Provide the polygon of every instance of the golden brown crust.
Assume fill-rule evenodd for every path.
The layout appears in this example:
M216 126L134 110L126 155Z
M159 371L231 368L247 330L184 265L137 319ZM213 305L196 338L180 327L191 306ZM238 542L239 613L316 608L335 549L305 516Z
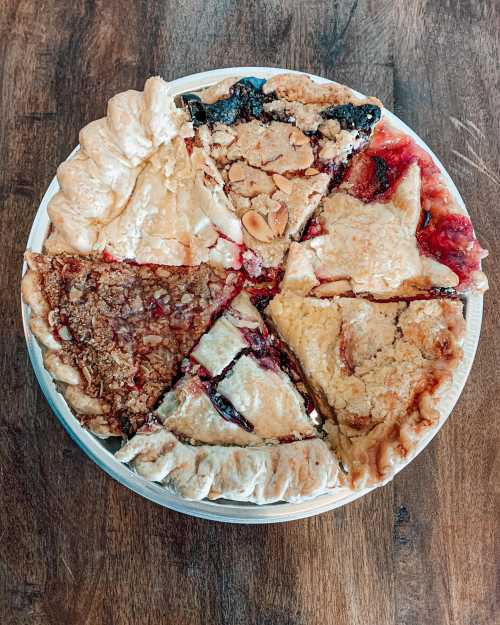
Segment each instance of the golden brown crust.
M295 353L328 420L325 426L334 448L347 469L352 487L373 485L390 477L398 463L404 460L415 448L415 442L440 419L436 407L440 394L449 382L462 357L461 343L465 330L461 301L442 299L392 303L375 303L360 299L340 298L325 300L301 297L289 292L277 296L269 305L266 311L282 338Z
M359 99L351 89L338 83L330 83L320 84L316 83L309 77L305 75L295 74L279 74L267 80L263 87L264 93L270 93L275 92L278 97L291 101L296 101L308 104L336 105L350 102L354 104L372 103L382 107L382 103L378 99L373 97Z
M225 498L240 501L248 501L260 504L272 503L278 501L299 501L317 496L337 487L340 481L338 465L327 444L319 439L308 440L276 446L252 447L190 446L180 443L174 435L162 428L139 433L116 454L118 461L131 463L138 474L149 480L161 482L174 492L187 499L193 500Z

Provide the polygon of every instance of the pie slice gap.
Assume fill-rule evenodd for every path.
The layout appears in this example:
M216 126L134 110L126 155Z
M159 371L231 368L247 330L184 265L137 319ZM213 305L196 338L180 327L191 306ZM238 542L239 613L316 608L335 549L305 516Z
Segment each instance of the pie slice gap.
M44 348L44 363L82 424L101 437L131 435L147 420L150 412L178 374L181 362L212 323L214 318L241 289L239 276L234 272L213 268L205 264L195 267L174 267L103 261L97 258L60 254L52 256L27 252L26 257L29 268L22 281L23 296L31 309L30 327Z
M300 379L283 353L279 352L260 315L246 292L242 292L197 344L185 366L185 374L163 400L154 415L158 425L148 424L116 454L117 459L130 463L141 476L167 484L175 492L191 499L223 497L260 503L268 503L279 500L290 501L319 494L337 486L340 476L338 464L327 442L323 441L313 420L313 404L308 400L305 389L294 383L293 378Z
M438 402L462 357L461 343L465 330L461 301L453 299L438 299L376 303L360 298L346 298L322 299L300 296L292 292L283 292L271 301L266 312L274 328L297 357L321 413L325 418L324 428L333 447L348 474L349 483L354 489L379 484L390 478L399 464L413 454L417 441L439 422Z

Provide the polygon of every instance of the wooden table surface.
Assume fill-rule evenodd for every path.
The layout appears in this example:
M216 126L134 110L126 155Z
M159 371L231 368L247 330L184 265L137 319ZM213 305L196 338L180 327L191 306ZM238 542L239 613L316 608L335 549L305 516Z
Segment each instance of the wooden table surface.
M308 2L204 0L166 1L0 0L0 125L1 375L6 384L0 398L0 618L2 625L199 625L254 624L265 625L492 625L500 622L500 487L499 346L500 128L499 59L500 7L499 1L312 0ZM470 379L451 418L431 445L392 483L345 508L307 520L272 526L224 525L183 516L143 500L104 474L75 446L51 412L38 387L26 353L19 308L20 261L36 208L59 162L71 152L83 124L103 115L108 98L119 91L141 87L147 77L158 73L167 79L217 67L239 65L279 66L308 71L345 82L367 94L376 95L422 136L451 172L470 210L479 239L492 255L484 264L490 279L481 341Z

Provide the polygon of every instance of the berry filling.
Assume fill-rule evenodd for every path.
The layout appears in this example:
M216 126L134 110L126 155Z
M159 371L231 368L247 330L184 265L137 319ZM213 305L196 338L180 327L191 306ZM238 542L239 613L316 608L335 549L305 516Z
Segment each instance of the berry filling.
M204 124L220 123L230 125L242 120L259 119L264 115L263 103L267 98L261 90L265 80L252 77L246 77L235 83L230 89L229 98L221 99L212 104L203 103L199 96L193 93L183 95L182 100L187 106L194 126L198 127Z
M219 384L231 371L243 355L251 354L262 368L277 372L281 371L287 375L303 398L306 412L311 416L316 406L306 390L299 368L289 355L283 343L264 326L262 330L258 328L239 327L239 329L248 345L249 346L241 351L218 375L214 376L191 356L189 360L185 360L182 367L182 373L196 376L200 381L200 390L206 393L217 412L227 421L238 425L248 432L253 431L254 427L234 406L231 402L219 393L217 389ZM291 442L298 439L294 435L285 438L279 442Z
M381 116L381 112L380 107L372 104L365 104L357 106L350 103L328 107L321 112L321 116L325 119L330 119L337 120L343 130L357 130L365 134L369 135L373 127L379 120Z
M354 156L344 176L342 184L350 194L368 203L375 201L388 201L392 196L401 179L411 164L417 161L421 172L421 197L422 215L417 231L417 240L421 253L434 258L454 271L460 278L459 288L463 288L469 284L471 273L479 269L484 252L475 238L471 221L467 216L450 213L449 208L453 203L453 198L441 178L440 172L430 156L408 136L395 131L382 122L376 128L370 143L364 151Z
M451 213L428 221L427 226L417 231L417 239L421 252L436 259L447 266L459 276L461 286L468 281L472 272L480 269L480 261L484 253L474 235L470 219L463 215Z
M440 200L440 209L449 202L449 193L445 185L441 182L439 170L430 156L407 135L397 133L383 122L378 124L368 146L364 151L353 157L352 161L343 178L343 182L351 194L366 202L389 200L402 177L413 162L417 162L420 168L422 181L421 198L423 209L435 212L437 208L436 200Z
M324 225L318 219L313 217L309 222L302 237L303 241L311 239L321 235L327 234Z
M222 418L229 422L235 423L248 432L252 432L254 428L253 424L248 421L241 413L236 410L232 404L219 393L217 391L212 383L206 383L206 390L207 394L210 399L212 404Z

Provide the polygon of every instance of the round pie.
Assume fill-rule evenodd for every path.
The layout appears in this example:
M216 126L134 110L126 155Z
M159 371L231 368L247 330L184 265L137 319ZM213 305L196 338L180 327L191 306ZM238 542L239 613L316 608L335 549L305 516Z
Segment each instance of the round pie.
M413 454L420 439L439 423L438 402L460 362L465 330L463 296L488 289L480 263L485 254L475 237L470 219L456 202L431 157L408 136L391 126L377 98L360 98L348 88L334 83L318 84L303 74L279 74L266 80L254 77L230 78L201 91L174 98L168 84L158 77L148 78L143 92L127 91L111 98L106 116L80 130L80 149L57 169L59 189L49 204L51 227L42 253L26 252L27 270L22 282L23 298L30 308L30 328L43 349L44 363L79 422L98 437L120 437L123 445L114 456L141 475L190 500L223 498L260 504L308 499L344 486L355 489L382 484Z

